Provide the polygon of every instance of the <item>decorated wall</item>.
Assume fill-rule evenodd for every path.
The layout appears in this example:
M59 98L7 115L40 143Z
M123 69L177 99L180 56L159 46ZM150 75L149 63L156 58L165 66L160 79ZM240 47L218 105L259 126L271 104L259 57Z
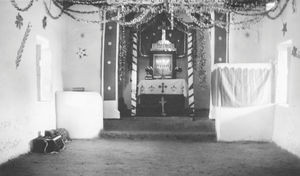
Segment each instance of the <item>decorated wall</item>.
M293 153L298 156L300 156L299 127L300 123L299 118L300 109L299 94L300 82L299 78L300 70L299 72L300 62L299 52L300 44L300 36L299 32L300 28L300 3L296 0L290 0L286 5L282 4L280 5L286 8L277 19L273 20L270 18L266 18L256 25L250 28L230 30L229 46L230 54L229 61L233 63L254 63L269 62L274 63L278 56L278 45L283 42L291 41L293 46L298 50L293 55L289 54L290 57L288 71L289 71L288 76L287 104L282 105L276 104L274 112L274 123L268 124L274 127L273 132L273 141L281 147Z
M0 30L0 98L0 164L12 158L29 151L29 144L30 140L38 136L38 132L42 132L47 129L55 128L56 124L54 94L56 90L62 90L61 60L64 56L65 29L64 28L65 24L63 20L52 20L47 17L42 1L34 1L33 5L28 11L20 12L11 4L10 0L0 1L0 19L1 23ZM21 7L26 7L29 3L26 1L18 1ZM40 86L39 82L43 82L46 87Z
M300 157L300 140L299 142L300 134L299 126L300 124L299 116L300 110L300 93L299 95L300 81L299 77L300 71L299 72L300 65L299 49L295 54L295 56L290 56L288 71L288 76L287 105L277 105L275 110L274 129L273 139L275 143L287 150L295 154ZM278 53L277 48L278 44L291 40L292 44L295 48L300 48L300 32L299 34L300 26L300 3L297 1L290 1L281 17L276 20L268 20L264 21L264 26L262 31L263 41L263 58L276 58ZM272 34L269 32L272 31Z
M101 26L98 24L78 22L68 17L64 16L66 29L65 37L67 41L65 47L65 56L63 59L63 83L64 90L72 90L72 88L84 88L85 91L91 91L100 92L101 69L101 36L102 38ZM84 11L96 9L89 7L81 7L80 10Z

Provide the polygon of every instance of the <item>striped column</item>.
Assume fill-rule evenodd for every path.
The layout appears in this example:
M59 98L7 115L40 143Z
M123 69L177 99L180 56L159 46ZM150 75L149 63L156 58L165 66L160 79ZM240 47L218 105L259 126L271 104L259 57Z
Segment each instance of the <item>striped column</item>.
M194 115L194 93L193 82L194 77L193 68L193 58L192 54L193 46L193 40L192 33L188 33L187 43L188 47L187 53L188 61L188 102L189 108L191 111L191 115Z
M135 116L136 115L136 111L137 97L136 98L137 92L137 44L138 36L136 32L133 35L133 39L132 62L131 82L131 116Z

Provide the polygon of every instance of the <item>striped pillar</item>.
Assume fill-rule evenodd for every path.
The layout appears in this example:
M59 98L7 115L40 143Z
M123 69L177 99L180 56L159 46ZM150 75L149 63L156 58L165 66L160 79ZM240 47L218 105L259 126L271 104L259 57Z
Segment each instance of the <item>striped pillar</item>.
M136 32L134 32L133 36L133 40L132 61L132 65L131 82L131 116L135 116L136 114L136 110L137 98L136 94L137 96L137 46L138 36Z
M191 110L191 114L189 115L194 115L194 93L193 82L194 77L193 68L193 58L192 54L193 46L193 40L192 33L188 33L187 43L188 47L187 53L188 65L188 101L189 109Z

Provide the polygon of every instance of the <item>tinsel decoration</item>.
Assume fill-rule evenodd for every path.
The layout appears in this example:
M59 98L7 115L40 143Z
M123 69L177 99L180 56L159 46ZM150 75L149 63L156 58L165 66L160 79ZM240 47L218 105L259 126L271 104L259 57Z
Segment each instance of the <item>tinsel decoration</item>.
M119 51L119 80L121 81L123 80L125 76L126 68L125 63L126 65L127 50L126 33L126 31L125 26L120 26L120 35L119 46L120 44Z
M57 5L55 6L59 7L60 11L61 12L57 15L55 16L51 14L53 13L51 13L49 8L45 1L44 2L43 1L46 12L48 15L49 16L53 19L55 20L60 18L63 14L64 13L64 9L61 7ZM56 4L55 0L54 2L53 0L54 4Z
M75 20L81 22L88 23L101 24L114 21L119 23L121 25L131 27L136 27L146 23L156 16L155 14L166 13L170 16L171 27L174 27L175 19L179 21L190 28L194 28L207 29L216 26L227 29L229 25L242 25L236 29L243 29L252 24L259 22L265 15L271 19L276 19L283 11L290 0L275 1L273 0L247 1L239 1L213 0L209 1L205 0L198 1L194 0L136 0L93 0L68 0L69 6L64 5L63 0L48 0L61 9L61 13L56 16L52 15L48 7L45 8L51 18L56 19L60 17L63 13ZM248 19L239 21L231 20L227 22L224 22L218 19L212 19L210 15L212 12L216 12L226 14L234 14L248 17ZM85 19L77 17L82 14L87 15L92 15L101 11L109 13L112 12L122 12L111 16L106 19L92 20L88 17ZM72 5L85 5L98 6L99 10L82 11L76 9L72 9ZM188 15L193 23L190 23L182 20L180 14L184 13ZM274 6L267 10L265 8L268 3L274 3ZM131 19L125 17L129 14L135 14ZM283 4L282 8L279 4Z
M287 6L290 0L282 0L285 1L282 7L280 8L278 7L280 2L278 2L276 8L275 6L274 10L270 11L270 13L267 13L266 16L270 19L274 20L276 19L283 13Z
M208 85L207 84L207 76L206 65L207 61L205 49L206 49L205 47L207 42L205 36L205 31L199 30L197 30L195 36L196 34L195 46L197 46L195 50L194 57L194 64L195 74L199 80L200 88L202 89L206 89Z
M16 15L16 19L15 23L17 28L21 29L21 28L23 25L23 17L18 13L17 17Z
M13 6L15 8L19 11L26 11L33 5L34 1L35 0L30 0L28 4L28 5L23 8L20 8L16 2L15 0L11 0L11 3Z
M21 60L24 48L25 48L25 45L30 33L32 27L30 23L28 23L26 30L24 35L19 49L17 53L16 62L15 60L16 68L17 69L19 67Z

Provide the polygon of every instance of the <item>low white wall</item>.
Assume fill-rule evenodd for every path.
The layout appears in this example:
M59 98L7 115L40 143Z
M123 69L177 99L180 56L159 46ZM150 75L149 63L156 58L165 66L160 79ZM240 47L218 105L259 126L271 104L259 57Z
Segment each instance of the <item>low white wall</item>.
M216 120L216 127L217 137L218 141L271 141L272 139L273 128L274 112L274 105L264 105L266 106L261 106L242 108L224 108L214 107L212 111L213 115Z
M56 95L57 117L57 128L63 128L67 129L69 133L71 138L80 139L89 139L98 137L99 133L103 128L103 102L102 98L99 93L93 92L74 92L69 91L65 92L57 92Z
M300 157L300 115L299 117L300 111L300 76L299 78L300 70L299 71L300 63L300 59L292 57L291 62L289 68L289 74L288 81L289 79L288 88L288 101L286 105L277 105L275 109L274 132L273 136L273 140L276 144L294 154Z
M281 106L276 106L275 115L274 132L273 136L273 140L276 144L294 154L300 157L300 130L299 126L300 126L299 110L300 109L291 107L285 106L287 107Z

